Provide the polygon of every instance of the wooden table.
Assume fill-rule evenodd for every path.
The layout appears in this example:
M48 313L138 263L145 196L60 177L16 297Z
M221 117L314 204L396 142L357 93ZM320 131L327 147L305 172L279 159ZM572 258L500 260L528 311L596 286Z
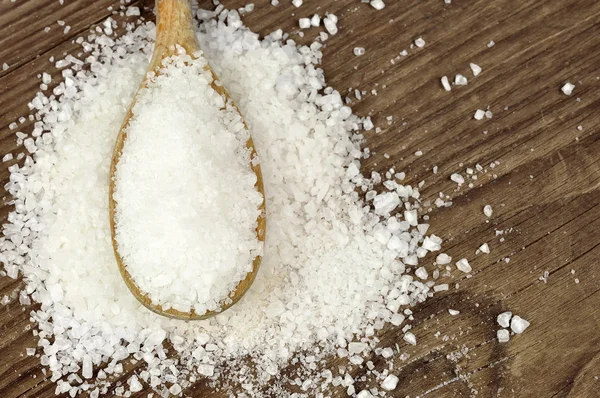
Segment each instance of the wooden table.
M395 359L395 369L402 382L391 396L468 397L600 397L600 0L451 0L388 0L385 10L377 11L357 0L306 0L298 10L286 0L274 8L265 0L255 0L256 10L243 18L249 27L263 35L277 28L295 31L298 18L331 11L339 16L340 33L326 42L323 67L329 83L345 95L350 88L368 91L359 101L350 93L355 114L370 115L382 131L366 133L366 144L375 155L364 162L363 171L385 171L391 166L407 173L407 180L414 184L424 180L423 199L433 201L441 191L453 198L453 206L431 211L431 231L445 238L445 250L454 258L469 257L474 270L472 279L456 271L447 282L461 286L415 307L415 330L419 345L407 349L408 360ZM0 154L17 149L7 124L28 113L26 105L38 89L36 74L53 69L48 58L78 49L71 41L112 14L106 7L119 8L118 0L66 0L62 7L57 0L0 0L0 64L7 62L11 68L0 72ZM29 309L13 303L0 308L0 397L53 397L54 386L43 373L37 358L27 357L23 348L36 346L28 322ZM507 309L531 321L531 327L505 344L496 342L496 316ZM467 177L466 168L484 167L472 185L459 187L448 178L456 171ZM439 78L460 73L468 77L470 84L444 92ZM6 277L0 279L0 297L16 291L22 284ZM402 340L402 332L390 326L381 336L385 346ZM221 396L200 383L188 392L194 397ZM493 119L473 120L475 110L491 108ZM564 95L559 88L568 80L577 86L571 96ZM475 255L475 250L486 241L492 250L489 255ZM480 64L484 71L474 79L468 63ZM488 203L495 210L488 222L481 210ZM427 42L424 48L410 48L418 36ZM63 20L72 28L66 35L56 21ZM224 1L229 8L246 4L240 0ZM352 48L365 47L366 54L357 58ZM3 162L0 177L5 183L9 175ZM132 1L136 5L152 8L152 1ZM300 41L314 38L319 30L313 29ZM337 389L331 395L345 398L344 389ZM450 316L448 308L459 310L460 315ZM384 366L381 358L375 357L375 366ZM395 58L406 48L409 56ZM1 216L5 219L9 206L4 206ZM547 272L547 282L539 280Z

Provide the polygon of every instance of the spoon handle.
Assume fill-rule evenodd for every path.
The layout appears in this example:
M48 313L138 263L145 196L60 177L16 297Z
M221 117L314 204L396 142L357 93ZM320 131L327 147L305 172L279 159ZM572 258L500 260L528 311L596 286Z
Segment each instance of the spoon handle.
M157 24L156 41L153 55L151 65L157 66L163 58L175 54L173 45L179 45L185 49L188 54L192 54L200 48L196 37L192 19L192 12L189 0L156 0Z

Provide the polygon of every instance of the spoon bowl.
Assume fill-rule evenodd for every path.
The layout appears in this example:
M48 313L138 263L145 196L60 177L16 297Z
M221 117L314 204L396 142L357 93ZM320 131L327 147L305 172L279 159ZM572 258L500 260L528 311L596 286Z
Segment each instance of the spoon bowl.
M221 304L221 308L217 311L211 311L201 314L196 313L192 310L188 313L171 308L165 309L161 306L153 303L148 294L141 291L132 278L119 253L116 237L116 203L114 199L116 171L127 135L127 128L133 115L132 110L137 98L137 93L129 108L116 140L111 161L109 185L109 205L110 225L112 245L119 270L126 285L136 298L148 309L163 316L184 320L200 320L214 316L227 309L240 300L253 283L261 262L260 255L254 258L251 270L229 295L227 300ZM192 11L188 0L157 0L156 6L157 18L157 29L155 46L152 58L147 71L159 74L162 61L166 58L180 54L176 46L184 49L188 55L195 57L200 48L195 32L192 20ZM257 178L255 186L263 197L263 202L259 208L260 214L257 220L256 234L259 241L264 242L266 227L264 192L262 175L259 163L250 161L250 166ZM212 73L213 79L211 87L239 112L226 90L219 82L212 68L207 64L206 69ZM246 146L251 152L250 158L255 159L257 155L251 136L246 142ZM146 85L146 78L139 87L143 89Z

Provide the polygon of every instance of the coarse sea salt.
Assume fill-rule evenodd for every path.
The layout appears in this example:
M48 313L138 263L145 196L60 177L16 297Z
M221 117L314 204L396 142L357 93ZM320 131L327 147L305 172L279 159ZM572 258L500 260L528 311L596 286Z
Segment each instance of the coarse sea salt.
M189 55L182 54L163 61L158 77L152 73L138 93L126 131L126 137L115 175L115 237L120 255L127 270L140 290L164 310L172 308L184 312L193 311L197 314L219 310L230 293L252 268L253 259L262 254L262 247L257 237L256 228L262 196L255 187L257 179L250 166L250 154L246 146L249 134L238 111L211 87L213 79L203 55L193 60Z
M189 323L161 317L145 309L129 292L118 271L111 246L108 213L108 180L111 154L120 125L147 66L153 46L155 25L146 21L134 29L132 24L122 38L105 37L101 32L81 44L86 55L56 61L67 71L50 98L40 92L31 105L40 121L41 134L30 141L35 153L13 168L6 189L13 196L15 207L3 229L4 237L0 238L0 258L9 277L23 275L27 293L41 306L30 314L38 329L40 360L51 371L57 394L87 392L92 397L112 393L116 377L124 372L123 362L142 361L144 369L113 390L124 396L148 386L163 395L179 394L201 377L219 380L220 389L233 397L242 384L248 396L289 396L298 384L308 396L317 396L333 382L322 377L323 369L313 365L338 354L350 366L362 366L363 358L357 354L349 357L346 348L351 341L376 345L376 334L386 323L401 324L410 307L424 301L434 293L429 282L417 280L406 271L406 265L416 266L427 250L422 247L428 225L419 223L419 189L398 183L381 186L382 176L364 177L360 172L361 122L343 102L340 93L326 85L322 70L317 66L322 56L320 42L300 47L277 31L262 40L243 26L238 13L218 6L218 11L198 10L198 36L208 59L243 114L261 158L269 225L261 269L253 286L239 303L213 319ZM294 361L298 383L281 375L280 370ZM331 35L337 33L337 17L329 13L324 22ZM417 337L405 324L404 344L416 345ZM372 201L363 201L358 193L378 188ZM103 24L105 33L110 35L117 22L110 19ZM372 396L367 389L356 396Z

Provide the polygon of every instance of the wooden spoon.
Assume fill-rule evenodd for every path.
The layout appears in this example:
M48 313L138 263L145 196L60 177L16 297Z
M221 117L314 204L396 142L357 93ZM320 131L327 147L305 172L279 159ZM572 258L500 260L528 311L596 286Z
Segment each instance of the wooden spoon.
M153 304L148 295L142 292L133 280L124 263L119 253L116 240L115 219L116 204L113 197L115 190L115 173L127 135L126 130L133 115L132 110L137 98L137 93L129 109L116 140L110 169L109 200L110 225L113 248L120 272L128 288L143 305L154 312L168 317L186 320L197 320L209 318L227 309L240 300L254 281L262 258L258 255L253 262L253 268L229 295L229 301L222 303L220 311L211 311L201 314L193 312L184 312L173 309L164 309L159 305ZM160 74L160 67L163 59L178 54L175 45L183 47L189 55L193 56L200 48L195 33L192 20L192 11L188 0L157 0L157 28L156 41L153 56L147 71ZM260 207L261 212L257 220L256 234L260 241L264 241L266 228L265 205L264 199ZM206 69L211 71L213 78L211 87L237 109L226 90L218 81L214 72L207 64ZM256 188L264 196L263 182L260 166L251 162L250 166L257 177ZM256 152L252 138L249 138L245 146L251 150L251 159L256 157ZM146 79L140 85L141 89L146 86Z

